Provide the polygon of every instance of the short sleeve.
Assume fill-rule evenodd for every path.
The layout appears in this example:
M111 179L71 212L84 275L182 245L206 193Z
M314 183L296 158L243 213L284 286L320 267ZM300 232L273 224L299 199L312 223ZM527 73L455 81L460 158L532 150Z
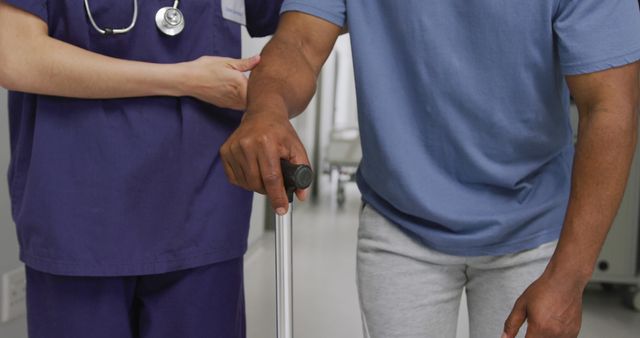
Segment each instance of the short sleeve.
M596 72L632 63L640 59L640 11L637 0L559 0L559 5L553 23L562 71L565 75L572 75Z
M321 18L341 27L345 26L347 14L346 11L346 0L285 0L281 11L282 13L292 11L302 12L311 15Z
M6 3L10 5L32 14L42 19L43 21L48 22L48 3L47 5L48 0L2 0Z
M245 0L245 4L247 19L247 29L251 36L256 37L260 37L273 34L277 28L281 8L283 0Z

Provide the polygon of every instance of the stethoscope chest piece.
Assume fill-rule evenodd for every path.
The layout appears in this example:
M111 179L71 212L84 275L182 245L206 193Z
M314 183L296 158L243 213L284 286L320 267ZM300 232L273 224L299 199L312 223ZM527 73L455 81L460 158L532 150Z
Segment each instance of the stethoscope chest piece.
M184 28L185 24L184 16L182 12L175 6L173 7L165 7L160 9L156 14L155 18L158 29L165 34L169 36L174 36L182 32ZM177 6L178 1L176 1Z

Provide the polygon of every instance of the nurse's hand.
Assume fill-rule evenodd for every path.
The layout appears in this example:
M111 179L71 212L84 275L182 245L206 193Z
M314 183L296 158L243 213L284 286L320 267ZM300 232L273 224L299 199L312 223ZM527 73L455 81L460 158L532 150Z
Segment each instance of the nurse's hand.
M209 56L205 56L196 60L180 64L183 68L186 75L185 79L185 95L194 97L219 107L240 110L246 110L248 80L244 73L251 70L260 63L260 56L256 56L246 59L235 59Z
M246 112L240 127L236 130L222 147L220 152L225 167L225 171L231 183L248 190L267 195L275 212L281 215L286 213L289 204L284 188L280 160L285 158L294 164L310 164L305 149L296 132L292 126L287 115L279 112L270 112L265 110L260 112ZM297 191L296 195L302 201L306 198L306 191Z

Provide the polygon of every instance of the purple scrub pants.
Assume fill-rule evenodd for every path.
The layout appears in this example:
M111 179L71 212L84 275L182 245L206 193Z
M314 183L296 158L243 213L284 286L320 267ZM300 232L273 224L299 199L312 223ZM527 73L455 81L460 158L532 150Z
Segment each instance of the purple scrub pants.
M29 338L245 338L245 319L242 258L233 260L193 269L157 275L130 277L71 277L52 275L27 268L27 297Z

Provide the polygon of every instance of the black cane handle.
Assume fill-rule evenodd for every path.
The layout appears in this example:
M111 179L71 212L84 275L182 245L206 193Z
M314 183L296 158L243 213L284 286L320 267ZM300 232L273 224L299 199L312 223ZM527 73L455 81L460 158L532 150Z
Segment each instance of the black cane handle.
M293 196L296 190L309 188L313 181L313 170L307 165L295 165L286 160L281 160L281 168L286 192L290 203L293 202Z

